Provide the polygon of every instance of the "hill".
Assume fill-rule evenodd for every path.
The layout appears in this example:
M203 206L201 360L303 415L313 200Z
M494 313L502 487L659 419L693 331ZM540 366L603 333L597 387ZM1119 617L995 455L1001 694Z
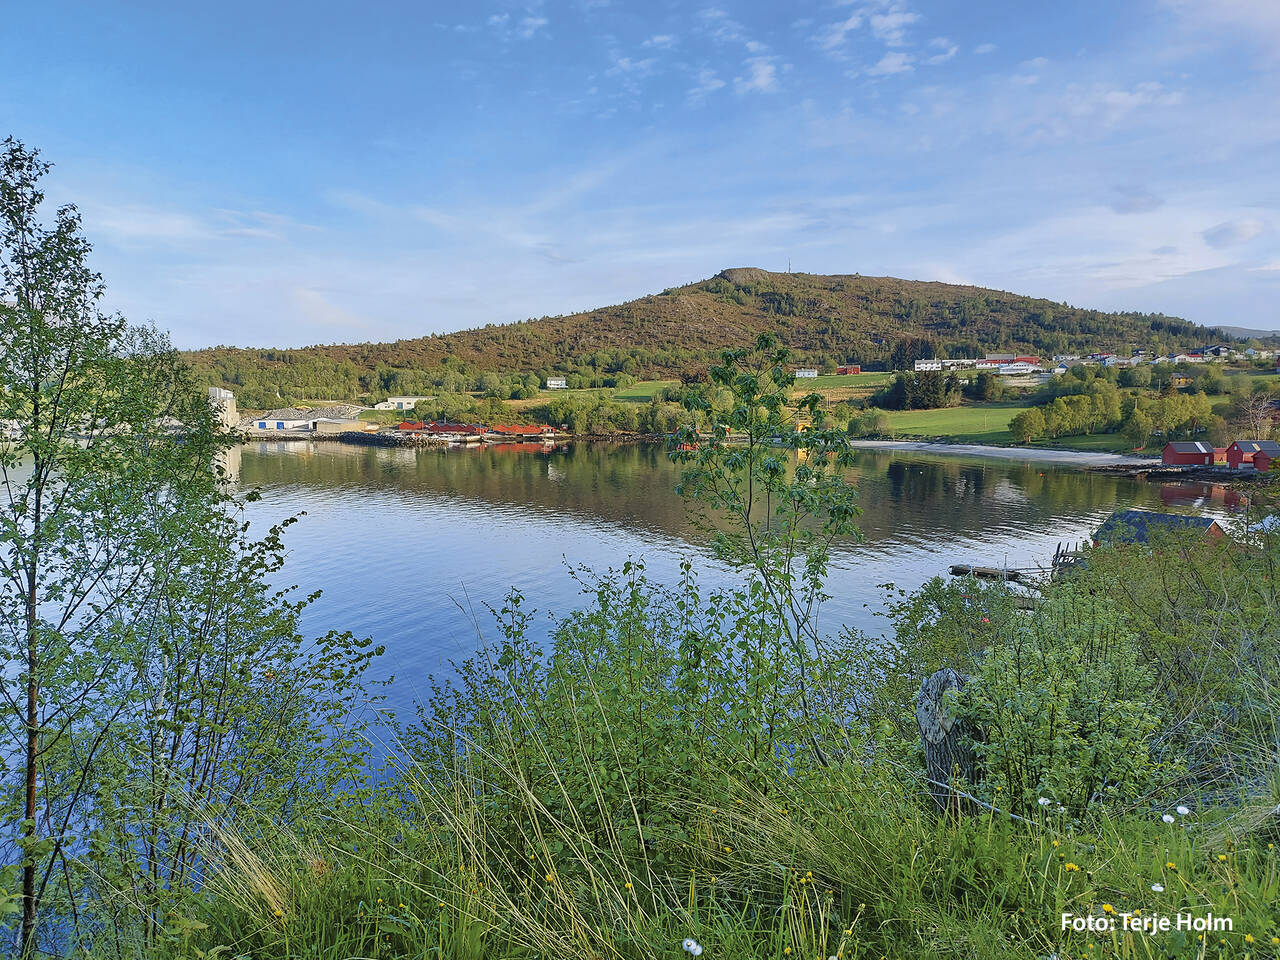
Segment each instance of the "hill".
M534 390L547 374L569 376L573 386L613 385L622 378L669 378L693 374L725 348L750 344L760 332L771 331L794 350L799 361L819 366L857 362L874 369L908 365L921 355L972 356L1003 350L1049 355L1147 347L1163 351L1184 349L1229 337L1224 332L1163 315L1096 311L986 288L858 275L815 275L736 267L707 279L621 304L579 313L385 343L321 345L292 349L250 349L215 347L188 353L189 361L212 382L235 391L242 406L254 408L307 398L345 399L491 388L495 379L518 390Z

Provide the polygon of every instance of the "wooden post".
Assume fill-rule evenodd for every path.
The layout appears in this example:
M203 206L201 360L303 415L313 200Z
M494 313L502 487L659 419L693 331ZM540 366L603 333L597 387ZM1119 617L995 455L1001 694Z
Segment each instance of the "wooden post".
M924 679L917 701L916 714L923 741L927 776L931 793L940 810L957 813L967 810L970 804L949 785L955 783L969 785L974 781L975 761L970 741L971 732L967 723L953 715L944 699L949 690L962 690L968 681L967 677L950 668L943 668Z

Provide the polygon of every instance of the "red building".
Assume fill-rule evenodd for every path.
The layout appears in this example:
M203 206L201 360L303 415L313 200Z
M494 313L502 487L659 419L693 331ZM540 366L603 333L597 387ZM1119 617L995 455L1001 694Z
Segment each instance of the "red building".
M860 365L852 365L838 366L836 371L837 375L854 375L862 373Z
M1196 441L1175 441L1166 444L1162 452L1162 463L1169 465L1182 465L1213 466L1215 457L1214 448L1208 444Z
M1226 450L1227 465L1234 470L1249 466L1259 470L1268 470L1275 459L1280 456L1280 444L1270 440L1259 441L1235 441Z

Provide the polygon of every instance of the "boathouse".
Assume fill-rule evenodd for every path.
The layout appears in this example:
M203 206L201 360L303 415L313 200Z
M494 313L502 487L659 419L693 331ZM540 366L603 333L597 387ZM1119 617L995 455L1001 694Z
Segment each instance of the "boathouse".
M1137 510L1126 510L1113 513L1102 525L1093 536L1094 545L1126 543L1148 543L1152 534L1187 532L1198 532L1209 539L1216 539L1225 535L1225 531L1214 518L1208 517Z
M1239 440L1232 443L1226 450L1226 460L1229 467L1234 470L1251 468L1262 471L1268 470L1273 462L1280 457L1280 444L1270 440Z
M1162 452L1162 463L1168 465L1180 465L1213 466L1215 458L1213 447L1207 443L1196 441L1174 441L1166 444Z

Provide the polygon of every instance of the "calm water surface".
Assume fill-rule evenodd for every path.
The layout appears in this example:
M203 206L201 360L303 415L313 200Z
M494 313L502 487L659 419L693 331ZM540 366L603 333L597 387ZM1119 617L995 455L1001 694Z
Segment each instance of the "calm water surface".
M706 585L731 582L735 575L717 564L673 489L679 473L658 445L572 444L549 451L530 445L438 450L366 448L333 443L263 441L240 448L239 485L260 490L263 498L248 509L255 526L306 511L287 534L286 582L324 591L303 622L310 634L345 628L387 646L379 672L396 676L388 700L399 709L427 691L427 680L495 635L488 606L498 607L512 586L524 593L543 637L551 629L550 615L567 613L584 602L567 564L603 569L643 557L652 579L674 583L681 559L691 558ZM1046 564L1058 542L1085 540L1109 513L1118 508L1197 504L1211 513L1224 506L1201 484L1162 486L1057 466L906 452L859 451L853 473L860 492L862 541L840 544L834 554L822 626L830 634L846 623L881 633L885 582L912 589L956 562L1015 567Z

